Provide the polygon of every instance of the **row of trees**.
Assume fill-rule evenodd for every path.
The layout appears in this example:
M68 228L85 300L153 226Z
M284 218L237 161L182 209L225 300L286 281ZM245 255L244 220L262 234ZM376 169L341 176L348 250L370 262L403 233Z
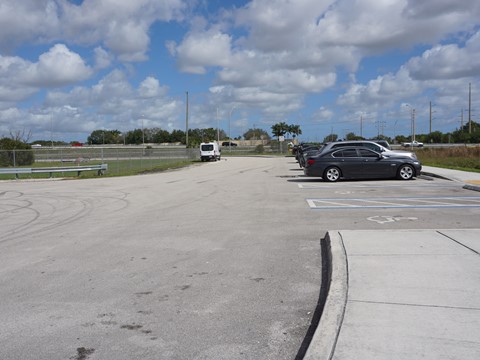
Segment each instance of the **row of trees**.
M186 132L181 130L175 130L169 132L160 128L155 128L149 129L136 129L123 134L117 130L94 130L87 139L88 144L96 145L107 144L133 144L138 145L148 143L177 143L186 144ZM217 139L224 140L230 140L225 131L221 129L212 128L200 129L188 129L188 144L192 147L198 146L202 142L212 141ZM260 139L269 140L270 136L263 130L254 128L246 131L243 135L244 140L251 140ZM233 140L239 140L239 137Z
M428 134L419 134L415 135L415 140L426 144L433 143L451 143L472 144L476 144L480 143L480 124L472 121L470 133L470 126L467 124L462 127L461 128L449 133L443 133L439 131L435 131ZM394 139L387 136L381 135L377 138L382 139L394 144L399 144L412 141L412 136L397 135ZM364 140L364 138L352 132L345 135L345 140ZM339 140L339 136L336 134L328 134L322 141L326 142Z
M281 122L276 124L272 125L271 130L272 128L272 134L278 138L285 135L289 134L294 138L297 136L303 134L299 125L289 125L285 122Z
M118 130L94 130L87 139L88 144L98 145L107 144L133 144L137 145L155 143L177 143L186 144L187 140L185 131L179 130L175 130L169 132L160 128L154 128L150 129L136 129L123 133ZM426 143L480 143L480 124L472 122L471 127L467 123L461 128L449 133L444 133L437 131L427 134L420 134L416 135L416 140ZM230 140L225 131L221 129L212 128L200 129L189 129L188 134L188 143L190 147L197 147L201 142L212 141L218 139L221 141ZM271 126L271 132L274 137L279 138L283 136L289 135L294 139L303 133L299 125L292 124L290 125L284 122L280 122ZM264 129L253 128L246 131L242 137L235 138L232 140L238 140L242 138L246 140L271 140L270 136ZM393 138L381 135L378 137L384 139L392 143L399 143L411 141L411 136L398 135ZM43 145L64 145L66 143L38 140L32 143L37 143ZM332 133L323 138L323 142L334 141L340 139L337 134ZM363 139L361 137L352 132L345 135L345 140ZM19 140L17 135L14 140Z

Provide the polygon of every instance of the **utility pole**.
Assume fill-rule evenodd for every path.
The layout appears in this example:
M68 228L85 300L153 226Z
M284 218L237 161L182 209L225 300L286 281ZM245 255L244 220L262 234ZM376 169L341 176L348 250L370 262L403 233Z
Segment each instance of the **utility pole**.
M51 127L50 132L51 142L51 146L53 150L53 148L53 121L53 113L50 113Z
M377 134L377 139L381 138L380 137L380 133L383 137L384 133L384 126L386 123L387 122L378 120L377 122L376 120Z
M469 130L469 134L471 134L472 130L471 110L471 83L469 83L469 107L468 112Z
M188 91L186 91L186 148L188 148Z
M363 113L360 117L360 137L364 138L363 137Z
M144 147L145 144L145 137L144 122L144 116L142 113L142 143Z
M219 138L219 111L218 106L216 110L217 124L217 140L218 144L220 139Z
M412 109L411 117L412 119L411 118L412 124L412 142L415 141L415 109Z
M433 133L432 132L432 104L430 100L430 105L429 118L429 134Z
M462 109L461 112L461 128L460 128L463 133L464 118L464 109Z

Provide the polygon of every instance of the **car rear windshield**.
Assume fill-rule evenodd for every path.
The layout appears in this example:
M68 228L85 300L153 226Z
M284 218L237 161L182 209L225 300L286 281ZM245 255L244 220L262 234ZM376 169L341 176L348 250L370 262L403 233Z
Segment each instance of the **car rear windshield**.
M204 151L213 151L214 147L212 144L205 144L207 145L202 145L202 146L201 150Z

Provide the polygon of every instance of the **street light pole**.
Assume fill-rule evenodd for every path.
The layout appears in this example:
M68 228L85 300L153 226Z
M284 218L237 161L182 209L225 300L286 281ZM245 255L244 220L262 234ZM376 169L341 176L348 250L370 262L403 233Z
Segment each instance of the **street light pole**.
M145 141L144 126L144 116L142 113L142 142L143 146L145 145Z
M411 140L412 142L415 141L415 109L409 104L404 104L404 105L409 107L411 111Z
M393 142L395 145L396 141L396 127L398 120L399 119L395 120L393 130Z
M188 114L189 109L188 96L188 91L186 91L186 148L188 148L188 141L189 143L188 133L189 129L188 128L188 122L189 112Z
M51 146L53 150L53 115L51 112L50 116L51 124L51 132L50 130L51 134L50 134L51 136Z
M236 105L233 105L229 113L229 122L228 126L229 134L229 150L231 153L231 141L232 143L231 134L231 117L233 110L234 112L235 106Z
M415 140L415 109L412 109L412 142L416 141Z
M363 114L361 114L360 119L360 137L364 138L363 137Z
M219 144L219 111L218 106L216 110L217 126L217 141Z
M430 100L430 127L429 131L430 130L429 134L432 135L432 103Z
M469 100L468 105L469 103L468 114L469 130L469 134L471 134L472 130L471 109L471 83L469 83Z

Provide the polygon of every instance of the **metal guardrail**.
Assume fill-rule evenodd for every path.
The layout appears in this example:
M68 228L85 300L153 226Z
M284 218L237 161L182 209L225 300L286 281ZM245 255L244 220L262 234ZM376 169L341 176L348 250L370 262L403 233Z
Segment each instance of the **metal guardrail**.
M27 168L0 168L0 174L15 174L15 178L19 178L19 174L25 174L48 173L52 178L53 173L76 172L79 177L83 171L97 171L97 175L103 175L108 169L108 164L99 164L97 165L76 166L62 167L49 167Z

